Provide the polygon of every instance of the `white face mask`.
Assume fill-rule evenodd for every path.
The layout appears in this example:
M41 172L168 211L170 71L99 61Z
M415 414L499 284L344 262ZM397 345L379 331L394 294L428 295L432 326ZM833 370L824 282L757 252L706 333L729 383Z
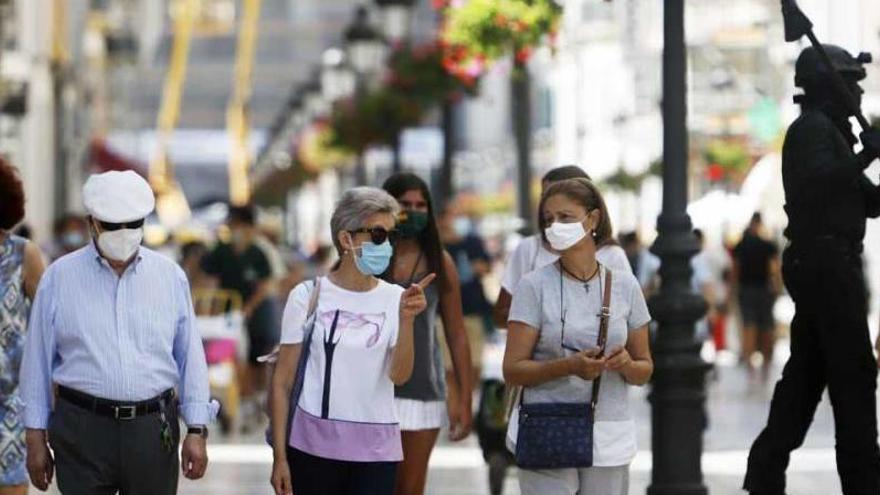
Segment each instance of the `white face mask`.
M97 244L104 256L115 261L127 261L135 254L143 238L143 229L121 229L119 230L102 232L98 237Z
M545 229L545 236L553 249L560 252L568 249L575 245L587 236L587 232L584 228L582 220L577 222L569 223L554 222L550 227Z

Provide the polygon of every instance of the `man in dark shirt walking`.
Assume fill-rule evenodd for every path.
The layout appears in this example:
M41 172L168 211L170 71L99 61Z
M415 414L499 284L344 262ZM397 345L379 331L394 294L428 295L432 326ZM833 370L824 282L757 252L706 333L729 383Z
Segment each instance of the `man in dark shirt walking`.
M218 279L220 288L238 293L242 301L242 314L246 323L248 339L248 362L241 381L243 426L247 429L259 416L261 395L265 388L264 374L260 372L257 357L270 353L279 340L279 317L277 308L271 296L272 286L272 271L268 260L263 251L253 242L256 233L253 209L249 207L230 207L227 223L230 233L230 243L221 242L202 260L202 270Z
M734 266L734 282L737 292L742 325L742 350L741 359L751 372L751 358L757 348L763 356L763 370L762 377L766 380L772 359L775 340L775 323L773 315L773 307L780 288L779 277L778 247L762 237L762 221L760 213L755 212L740 242L733 250Z
M767 425L751 448L744 488L752 494L782 495L785 491L785 472L791 452L802 444L826 385L834 412L837 466L844 495L880 494L880 450L877 443L876 399L875 395L877 370L868 333L866 293L861 256L866 219L880 216L880 190L862 172L880 153L878 130L869 129L860 136L865 149L857 155L852 149L856 141L848 118L854 113L833 83L832 75L814 48L804 49L796 63L795 83L805 91L796 99L803 112L788 130L783 149L782 170L789 223L785 233L790 242L783 255L782 271L785 284L797 307L791 326L791 355L773 396ZM867 53L856 58L838 46L824 46L856 101L863 92L858 83L867 75L862 64L871 60Z

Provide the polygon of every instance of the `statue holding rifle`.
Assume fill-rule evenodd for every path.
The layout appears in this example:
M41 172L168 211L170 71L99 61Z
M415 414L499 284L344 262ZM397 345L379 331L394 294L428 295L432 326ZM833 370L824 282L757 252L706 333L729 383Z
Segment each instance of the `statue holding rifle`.
M801 116L791 124L785 139L782 163L788 225L785 234L790 242L783 255L783 278L797 309L791 325L791 354L773 394L768 423L752 446L743 488L753 495L785 494L785 473L791 452L802 444L826 386L834 409L837 466L844 495L880 494L880 449L877 442L876 397L877 363L873 356L867 323L867 296L861 257L866 219L880 217L880 190L864 174L864 169L880 155L880 131L870 128L859 109L862 92L859 82L867 76L864 64L872 62L869 54L854 56L838 46L818 44L811 23L793 1L782 0L788 42L807 36L812 44L802 51L796 63L795 84L804 91L794 99L801 107ZM857 117L863 130L857 140L850 123L850 117ZM863 150L856 154L852 148L861 140Z

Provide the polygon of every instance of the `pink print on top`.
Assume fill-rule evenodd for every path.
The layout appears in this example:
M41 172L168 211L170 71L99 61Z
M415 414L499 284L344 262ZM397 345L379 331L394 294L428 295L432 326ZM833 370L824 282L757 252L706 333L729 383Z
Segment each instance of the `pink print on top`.
M337 342L344 337L341 333L345 333L362 330L371 332L370 336L366 344L368 349L376 345L379 340L386 318L384 313L369 313L365 314L355 313L344 310L338 310L337 331L343 331L333 339ZM330 329L336 316L337 310L320 312L319 319L323 328Z

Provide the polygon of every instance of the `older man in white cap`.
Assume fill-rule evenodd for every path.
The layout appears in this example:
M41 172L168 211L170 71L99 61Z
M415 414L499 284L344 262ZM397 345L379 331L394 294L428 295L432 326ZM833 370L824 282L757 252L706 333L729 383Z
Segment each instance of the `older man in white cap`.
M174 262L141 246L144 220L154 209L154 196L146 181L133 172L110 172L90 177L82 190L94 242L56 261L44 274L34 301L20 374L27 442L27 466L32 483L45 492L57 466L58 488L66 495L97 495L121 493L128 495L163 495L176 493L178 478L179 413L188 427L182 450L183 475L193 480L202 477L207 465L206 445L207 426L217 414L216 403L210 401L206 362L201 342L193 326L194 318L188 281ZM54 461L47 445L51 444Z

